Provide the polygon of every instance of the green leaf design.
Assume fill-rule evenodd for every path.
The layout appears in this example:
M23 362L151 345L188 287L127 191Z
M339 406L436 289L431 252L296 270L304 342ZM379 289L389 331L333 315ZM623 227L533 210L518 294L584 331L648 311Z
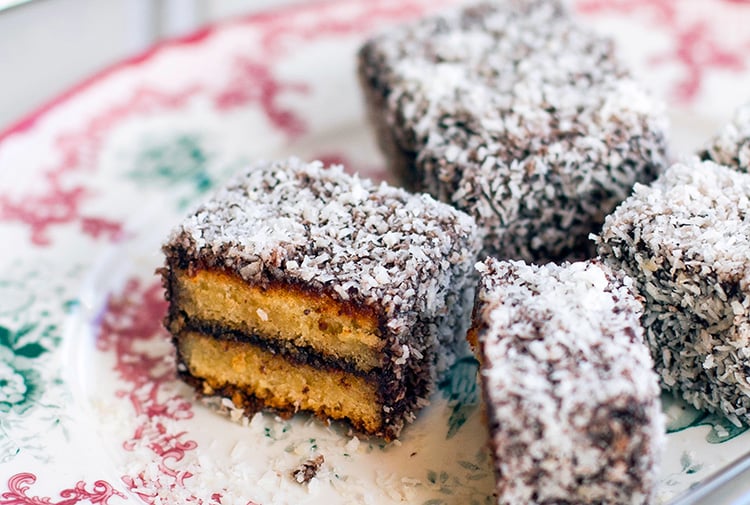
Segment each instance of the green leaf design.
M449 439L456 435L456 434L478 407L477 403L473 403L469 404L459 404L455 405L453 410L449 419L449 428L446 437Z
M663 393L661 399L662 409L667 419L667 432L670 433L681 431L690 427L699 425L700 421L705 418L707 414L696 409L682 400L669 393Z
M705 439L708 443L715 444L726 442L732 439L748 430L748 425L737 426L724 417L696 409L681 399L669 393L663 393L662 399L663 410L667 418L667 433L673 433L697 426L710 426L711 428Z
M18 356L29 358L33 359L38 357L47 352L47 349L38 343L34 342L22 346L14 350L14 353Z
M10 338L11 334L10 330L5 327L1 326L0 327L0 346L10 348L11 346Z
M64 309L66 313L70 313L76 308L80 305L80 301L76 299L69 299L71 300L66 300L63 305L63 309Z
M428 468L426 472L427 487L443 496L447 495L462 498L460 502L451 499L449 503L492 503L492 496L488 497L486 493L492 477L492 468L484 464L489 460L488 447L484 447L475 453L474 458L455 460L460 468L444 469L437 470ZM443 503L444 498L436 498L434 503ZM444 460L444 464L449 462Z
M466 356L457 360L446 374L445 378L440 382L439 387L443 395L448 401L448 405L451 409L451 414L449 418L446 438L452 438L479 406L479 400L477 379L478 361L472 356Z
M437 481L437 473L433 470L428 470L427 475L427 479L429 483L435 484Z
M153 144L140 153L135 161L135 169L129 173L131 178L140 182L169 186L178 183L187 183L193 186L196 192L202 193L210 189L213 185L213 181L207 172L209 158L198 136L187 134L167 139L158 144Z
M703 424L707 424L711 425L711 429L706 437L706 441L713 444L721 443L732 439L748 430L748 425L736 426L725 418L715 415L711 415L705 419Z
M694 461L692 455L687 452L683 452L680 459L680 463L682 468L682 471L687 474L693 474L701 470L703 466L703 464Z
M204 173L199 173L195 175L194 180L197 191L201 193L205 192L209 190L213 187L214 182L211 177Z
M32 331L37 327L37 323L27 323L15 332L14 339L14 344L18 342L22 337L28 334Z
M142 186L165 187L172 188L180 186L175 203L180 210L190 205L199 197L214 188L217 182L247 165L247 160L243 158L231 159L216 155L215 149L199 134L184 132L145 141L145 147L132 155L132 168L127 174L128 178Z
M22 414L32 407L36 403L42 392L40 375L36 370L30 369L16 369L12 363L4 363L0 361L0 413L7 413L12 411L18 414Z
M473 471L477 471L481 468L479 466L469 461L463 460L459 460L458 463L460 466L468 470Z

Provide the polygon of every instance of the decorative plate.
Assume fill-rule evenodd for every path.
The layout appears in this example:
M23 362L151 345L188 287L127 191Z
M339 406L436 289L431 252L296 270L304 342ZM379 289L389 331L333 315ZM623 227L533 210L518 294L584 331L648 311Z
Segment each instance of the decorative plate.
M439 8L448 2L431 0L334 0L240 18L164 44L100 73L0 134L0 504L152 503L253 504L314 503L491 504L493 483L475 384L476 363L460 361L400 443L385 445L299 415L288 421L260 413L247 422L224 405L225 416L194 400L190 390L174 378L172 348L160 323L166 306L154 271L161 263L159 246L170 228L192 207L249 159L296 156L345 162L349 169L379 179L386 171L365 120L355 76L354 52L368 33ZM729 118L733 107L747 100L750 87L750 5L738 0L577 0L571 4L585 23L618 39L623 54L646 83L669 102L677 156L694 152ZM671 432L658 497L664 503L750 450L750 434L720 418L696 411L665 397ZM302 486L290 476L295 468L317 454L326 458L314 479Z

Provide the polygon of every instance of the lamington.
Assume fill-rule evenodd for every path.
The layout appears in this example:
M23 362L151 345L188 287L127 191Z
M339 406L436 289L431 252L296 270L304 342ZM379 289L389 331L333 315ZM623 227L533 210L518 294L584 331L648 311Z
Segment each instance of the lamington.
M539 262L589 258L595 253L587 235L599 231L606 215L628 196L635 182L651 182L667 164L665 105L650 96L615 56L612 41L580 28L557 0L509 0L479 3L388 31L368 41L359 51L359 77L378 140L389 164L409 189L426 192L472 215L486 234L484 253L501 258Z
M699 154L702 159L713 161L718 164L731 167L746 173L750 172L750 102L736 109L732 119L708 144Z
M346 420L358 431L392 440L424 404L438 376L465 349L465 335L475 287L474 265L482 240L471 217L425 195L411 195L404 190L346 174L340 166L325 167L319 162L306 163L293 158L275 162L259 162L237 176L175 229L164 246L165 266L161 271L169 307L166 323L176 345L179 375L205 397L229 398L235 407L250 414L265 407L287 416L299 411L310 412L326 420Z
M490 258L476 266L482 274L472 329L477 332L481 387L490 431L490 443L496 477L497 504L643 504L652 498L665 441L665 423L660 404L660 389L639 321L642 308L629 279L594 261L537 266L518 261L500 261Z
M750 175L706 161L694 159L672 166L650 186L636 185L634 192L605 222L601 234L596 238L600 255L607 264L624 271L634 279L637 289L644 298L643 327L663 387L674 392L699 409L722 413L736 425L750 421L750 387L748 372L750 318Z

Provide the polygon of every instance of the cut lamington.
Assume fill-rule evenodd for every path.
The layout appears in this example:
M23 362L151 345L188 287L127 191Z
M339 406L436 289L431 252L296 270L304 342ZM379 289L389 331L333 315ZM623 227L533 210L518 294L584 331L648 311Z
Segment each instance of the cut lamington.
M631 276L644 299L643 326L663 387L679 394L695 407L725 414L735 424L750 422L750 371L748 364L750 351L750 175L708 162L693 161L683 164L675 164L650 186L637 185L633 194L606 220L598 242L598 251L605 262Z
M650 97L614 56L612 42L580 28L556 0L509 0L482 3L391 30L369 41L358 54L360 79L380 144L390 164L410 188L426 192L471 214L486 232L484 253L498 257L539 262L593 256L593 247L587 236L599 229L606 215L628 196L635 182L651 182L666 164L665 118L663 105Z
M731 167L746 173L750 171L750 102L736 109L732 120L712 139L704 150L699 153L702 159L714 161L718 164Z
M482 275L476 304L473 329L477 333L481 383L490 431L490 442L497 480L497 504L643 504L652 499L665 438L658 382L639 321L642 309L630 280L595 261L539 266L490 258L476 266Z
M345 174L340 167L325 168L318 162L307 164L291 158L282 162L256 164L233 180L178 227L164 247L166 258L163 280L170 305L166 324L175 339L181 376L204 395L230 398L236 407L251 412L264 407L286 414L307 410L324 419L347 420L359 431L392 440L425 402L437 375L461 352L474 290L473 265L481 242L472 218L425 195L411 195L403 190Z

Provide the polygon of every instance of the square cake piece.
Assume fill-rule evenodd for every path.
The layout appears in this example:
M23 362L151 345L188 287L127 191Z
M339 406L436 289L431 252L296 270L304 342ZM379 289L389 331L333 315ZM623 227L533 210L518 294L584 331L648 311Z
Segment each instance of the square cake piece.
M475 278L473 267L481 241L472 218L425 195L412 195L403 190L345 174L340 166L324 168L320 162L306 164L294 158L282 162L258 163L239 176L179 225L163 248L167 260L162 272L169 308L166 325L174 337L180 375L203 395L230 398L235 406L250 413L264 407L286 415L305 410L327 420L345 420L361 432L393 439L424 403L437 376L464 348L464 337L473 298Z
M359 53L359 76L383 153L410 189L427 192L473 216L486 234L484 253L500 258L542 262L593 257L594 247L587 235L599 231L606 215L628 196L635 182L651 182L666 165L665 107L646 93L613 54L613 42L578 27L557 0L508 0L481 3L388 31L366 43Z
M750 352L750 175L708 162L694 160L685 164L675 164L650 186L637 185L634 192L606 221L597 242L602 261L631 275L644 299L643 326L663 387L676 392L697 408L725 414L735 424L750 422L750 389L748 361Z
M718 164L731 167L746 173L750 172L750 102L736 109L732 120L709 142L707 147L699 153L702 159L713 161Z
M481 383L490 431L490 444L496 472L498 504L643 504L652 498L665 439L658 382L639 321L642 306L634 295L630 280L595 261L560 265L550 263L542 266L490 258L477 266L482 276L475 309L473 330L477 333Z

